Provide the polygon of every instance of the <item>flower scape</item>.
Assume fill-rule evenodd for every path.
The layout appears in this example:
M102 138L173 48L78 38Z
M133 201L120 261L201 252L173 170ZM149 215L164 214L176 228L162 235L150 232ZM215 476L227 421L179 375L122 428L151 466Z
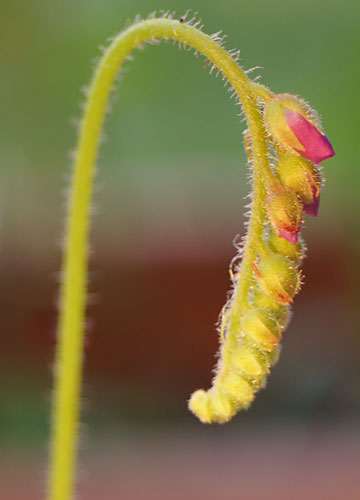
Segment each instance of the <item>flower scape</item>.
M258 390L264 386L271 367L278 359L281 338L289 322L291 305L303 279L300 268L306 247L300 234L304 213L315 217L318 213L322 179L319 163L335 154L322 128L317 114L299 97L287 93L277 94L249 77L239 64L239 51L224 49L224 38L218 33L209 36L203 32L201 22L196 19L178 18L166 12L159 17L155 13L144 20L138 19L112 39L98 63L87 93L74 160L66 226L55 369L50 460L49 500L68 500L72 497L79 416L86 294L90 207L94 172L102 126L109 95L118 71L133 49L143 47L146 42L155 44L161 40L171 40L204 56L210 71L218 70L241 106L247 127L244 133L244 144L252 177L252 196L247 231L236 259L237 265L231 267L232 293L220 316L219 326L220 352L212 384L208 390L196 390L189 399L189 409L204 423L227 422L240 410L249 406Z

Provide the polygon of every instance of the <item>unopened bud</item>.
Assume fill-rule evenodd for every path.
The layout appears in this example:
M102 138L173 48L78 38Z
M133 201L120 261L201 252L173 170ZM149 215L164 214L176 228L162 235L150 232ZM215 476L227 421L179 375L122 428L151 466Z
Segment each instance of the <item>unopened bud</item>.
M279 94L268 101L264 109L264 120L269 132L280 146L287 151L299 154L315 163L318 163L327 158L335 155L335 153L327 137L322 132L319 125L316 120L314 112L299 98L290 94Z
M296 194L289 190L283 189L272 193L271 193L266 200L266 204L267 214L270 222L275 231L279 236L284 238L294 245L297 241L301 224L302 208Z
M295 268L286 257L275 255L269 257L262 259L258 265L259 266L253 265L254 271L260 286L265 293L278 302L285 304L291 303L293 297L299 289L300 283L299 276Z
M214 415L216 420L221 423L229 420L233 416L235 409L235 405L233 400L227 392L221 390L217 387L213 387L208 391L210 411Z
M191 396L188 405L189 409L204 423L211 423L212 419L212 415L210 410L208 393L201 389L194 392Z
M256 379L264 374L264 369L258 355L252 352L249 346L244 344L238 347L233 353L232 357L232 361L237 370L243 373L243 375L249 377L249 379Z
M274 320L280 324L283 329L285 325L287 325L290 312L288 304L281 304L272 298L259 288L255 287L252 291L250 300L253 307L257 309L265 309L267 314L271 316Z
M287 305L280 304L276 301L271 298L266 294L258 287L253 287L249 294L249 299L251 304L254 308L265 309L271 312L272 315L278 319L283 317L283 311L287 310Z
M275 165L276 171L283 186L294 191L298 196L303 204L303 210L310 215L316 216L318 211L319 201L321 186L321 177L318 168L310 161L305 158L291 154L282 154Z
M272 351L278 342L278 337L280 333L280 327L276 320L272 316L270 312L265 309L250 309L243 317L241 323L241 327L248 341L253 342L258 347L267 351Z
M303 257L304 249L303 250L304 245L302 241L298 241L295 245L291 243L287 240L281 237L278 237L276 233L272 229L269 233L268 244L271 250L276 253L282 255L286 257L297 266L299 265Z
M233 398L237 406L239 405L243 408L248 406L254 398L254 391L249 382L248 382L242 377L238 373L230 372L226 377L223 383L224 390Z

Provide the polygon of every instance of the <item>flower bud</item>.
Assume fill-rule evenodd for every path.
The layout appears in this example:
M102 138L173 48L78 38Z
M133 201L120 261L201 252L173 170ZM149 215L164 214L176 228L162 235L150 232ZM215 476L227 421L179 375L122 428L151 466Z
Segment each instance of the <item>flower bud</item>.
M249 379L256 379L264 374L264 369L259 358L259 353L257 357L247 345L241 345L233 352L232 359L233 364L238 371L242 372L244 376L249 377Z
M302 207L295 193L284 189L279 191L275 191L268 196L266 200L266 204L267 214L271 224L274 229L279 236L284 238L293 244L296 244L301 224Z
M316 166L313 163L306 159L292 154L282 154L279 158L275 166L279 178L283 186L294 191L298 196L303 204L303 210L310 215L316 216L318 211L319 201L321 186L321 178L320 173Z
M281 325L285 324L289 315L289 306L286 304L280 304L264 293L260 288L254 287L251 292L250 302L252 306L256 309L265 309L267 316L271 314L271 318L272 318Z
M286 257L278 255L273 255L273 256L262 259L258 266L253 265L254 271L260 286L264 292L279 303L287 304L291 302L293 297L299 289L300 283L299 276L295 268Z
M304 248L304 244L302 241L298 241L295 245L291 243L287 240L282 237L278 237L274 231L270 230L268 240L268 245L271 250L276 253L284 256L288 258L294 265L298 266L303 258Z
M258 347L267 351L272 351L278 342L278 337L280 333L280 326L272 317L271 313L264 309L250 309L243 317L241 323L241 327L246 338Z
M315 120L314 113L304 102L297 97L290 94L279 94L268 101L264 109L264 120L269 132L282 148L290 152L295 152L304 157L309 159L314 163L318 163L327 158L335 155L335 153L327 137L322 132L319 125Z
M227 421L233 416L235 409L235 405L233 400L231 396L226 392L224 392L217 387L213 387L208 391L210 411L214 416L218 422L222 423Z
M254 391L249 382L248 382L237 373L231 372L226 377L223 383L224 390L235 400L236 404L244 408L248 406L254 398Z
M209 406L209 400L208 393L202 389L201 389L194 392L191 396L188 405L189 409L204 423L211 423L212 419L212 415Z

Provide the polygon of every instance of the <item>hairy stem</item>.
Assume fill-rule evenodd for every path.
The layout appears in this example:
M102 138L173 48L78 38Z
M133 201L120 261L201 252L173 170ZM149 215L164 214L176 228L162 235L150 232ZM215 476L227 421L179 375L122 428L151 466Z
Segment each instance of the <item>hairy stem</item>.
M142 21L133 25L116 37L105 52L97 67L90 86L80 130L72 177L66 229L60 298L60 313L58 329L58 342L56 351L54 392L52 412L52 429L48 500L70 500L73 495L74 469L76 455L84 334L84 323L86 296L88 250L89 216L94 169L103 119L109 93L119 68L131 50L148 39L173 39L191 46L205 56L223 73L239 96L248 125L251 141L254 192L253 205L241 268L237 276L240 283L233 302L231 317L245 299L250 283L249 279L251 262L261 233L264 216L263 201L264 181L269 188L276 182L268 163L265 135L261 115L255 97L257 90L232 57L213 39L192 26L175 20L161 18ZM261 88L257 94L261 99L266 92Z

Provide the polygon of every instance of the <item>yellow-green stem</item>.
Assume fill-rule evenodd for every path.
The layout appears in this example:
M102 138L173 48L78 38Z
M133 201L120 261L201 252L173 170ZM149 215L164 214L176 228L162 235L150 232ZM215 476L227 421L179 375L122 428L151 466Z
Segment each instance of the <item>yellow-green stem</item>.
M256 241L260 239L264 215L262 203L263 178L268 185L275 181L268 163L265 135L261 116L254 94L256 88L228 53L210 37L190 25L174 20L162 18L142 21L133 25L116 37L105 52L98 65L90 87L81 124L72 177L65 240L60 299L60 313L58 329L58 342L56 351L50 459L50 472L48 494L48 500L72 500L76 453L84 335L88 251L89 216L94 168L103 119L109 93L119 68L131 50L146 40L158 38L177 40L193 47L220 69L237 93L241 101L251 137L252 161L254 172L254 191L253 206L241 269L237 277L241 284L237 292L236 305L244 301L249 284L250 266L256 250Z

